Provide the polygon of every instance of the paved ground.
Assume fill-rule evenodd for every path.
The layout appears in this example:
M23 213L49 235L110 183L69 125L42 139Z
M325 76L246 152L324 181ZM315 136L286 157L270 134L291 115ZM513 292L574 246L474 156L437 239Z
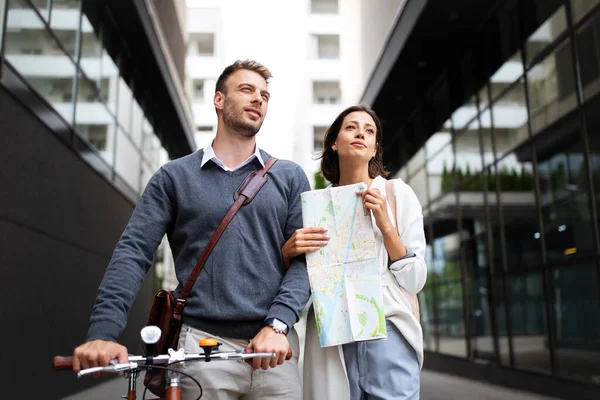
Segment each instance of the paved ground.
M467 400L471 399L476 400L551 400L552 398L537 395L526 392L514 390L503 387L470 380L454 376L423 370L421 377L421 400ZM127 384L126 379L117 379L101 384L94 388L63 399L66 400L102 400L119 399L121 395L125 393ZM138 399L142 398L140 388L144 389L140 379L138 386Z
M466 379L454 376L423 370L421 376L421 400L465 400L469 399L486 400L529 400L556 399L511 389L504 387Z

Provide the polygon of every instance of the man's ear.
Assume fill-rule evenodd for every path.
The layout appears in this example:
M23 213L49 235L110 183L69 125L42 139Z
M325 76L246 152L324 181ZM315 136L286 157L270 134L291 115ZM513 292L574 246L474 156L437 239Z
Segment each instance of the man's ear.
M213 99L214 107L219 110L222 110L223 108L224 95L220 91L216 91Z

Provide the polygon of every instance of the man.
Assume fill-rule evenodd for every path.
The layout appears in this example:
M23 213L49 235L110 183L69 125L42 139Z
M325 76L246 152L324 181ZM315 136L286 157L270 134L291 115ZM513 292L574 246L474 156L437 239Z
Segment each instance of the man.
M203 399L299 399L301 395L297 364L299 350L298 339L293 327L309 297L309 286L304 257L295 257L286 272L281 249L288 238L302 225L300 193L311 189L306 176L299 166L291 162L280 160L268 171L268 181L252 201L238 211L210 255L186 303L179 345L187 351L199 352L198 340L204 337L214 337L224 344L222 350L247 349L257 352L275 352L278 358L255 359L252 366L237 362L186 363L183 370L199 379L204 391ZM115 342L125 326L127 313L152 262L153 256L165 232L173 253L180 291L213 233L234 201L233 194L249 173L262 167L270 156L257 148L255 137L266 115L270 96L267 86L272 73L256 61L236 61L225 69L217 81L214 103L218 117L217 136L207 148L166 164L151 178L117 246L100 287L91 318L86 342L74 350L73 370L108 364L111 359L127 360L127 349ZM182 381L184 398L196 398L199 390L188 378ZM292 360L284 362L289 347L293 353Z

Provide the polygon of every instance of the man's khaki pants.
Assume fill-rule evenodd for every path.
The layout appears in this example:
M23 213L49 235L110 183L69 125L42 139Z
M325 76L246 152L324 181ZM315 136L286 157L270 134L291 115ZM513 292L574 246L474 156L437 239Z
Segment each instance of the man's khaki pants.
M292 359L285 361L282 365L266 370L258 369L254 371L247 363L235 361L186 362L181 371L191 375L201 383L203 392L202 400L252 400L257 399L298 400L302 398L300 379L298 369L299 343L298 336L295 330L291 329L287 336L293 355ZM221 343L219 351L234 351L246 348L250 340L242 339L234 339L215 336L183 324L178 345L184 348L186 353L200 353L199 341L204 338L213 337ZM197 385L189 378L182 376L181 382L182 388L182 399L186 400L198 398L200 391Z

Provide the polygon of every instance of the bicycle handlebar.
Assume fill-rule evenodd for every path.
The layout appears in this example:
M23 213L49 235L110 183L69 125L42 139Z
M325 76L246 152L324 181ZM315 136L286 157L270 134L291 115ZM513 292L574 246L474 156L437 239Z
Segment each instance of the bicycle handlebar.
M122 370L115 370L116 365L127 369L134 369L140 367L148 367L154 364L162 365L167 364L170 357L169 355L159 355L152 357L130 355L128 358L128 363L123 363L119 364L116 359L111 361L112 365L105 367L99 367L89 368L80 372L77 376L82 376L91 373L103 371L110 372L117 372ZM241 350L233 352L212 352L209 357L209 361L216 360L244 360L252 358L272 358L276 357L276 353L245 353ZM72 356L54 356L52 364L54 371L72 370ZM201 360L206 360L206 355L199 353L184 355L184 361ZM291 359L292 355L291 349L288 349L285 360ZM83 373L81 372L95 369L94 371ZM131 364L136 364L133 368Z

